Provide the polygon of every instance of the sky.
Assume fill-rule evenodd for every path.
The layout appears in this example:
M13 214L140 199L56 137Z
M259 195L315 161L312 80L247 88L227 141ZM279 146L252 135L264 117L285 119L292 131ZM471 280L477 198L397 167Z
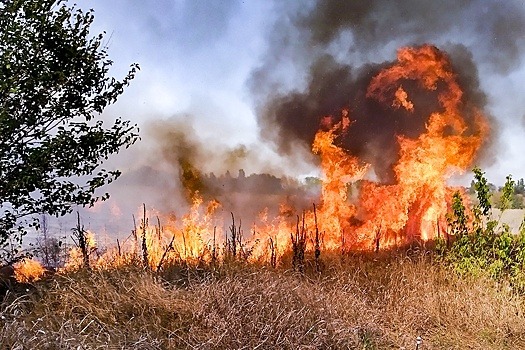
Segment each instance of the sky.
M474 100L490 117L492 129L491 139L477 162L486 172L491 182L502 185L507 174L513 174L514 178L525 177L524 137L525 133L525 66L524 55L525 1L406 1L398 3L384 0L362 2L249 0L159 0L153 1L81 0L76 2L81 9L94 9L95 17L92 33L106 32L105 41L111 59L115 62L110 74L123 78L131 63L138 63L142 68L117 103L104 112L103 118L110 119L118 115L137 123L141 130L141 141L110 161L127 173L144 166L169 167L169 152L181 152L179 145L168 140L171 130L195 147L203 170L219 172L244 168L246 173L263 172L294 176L319 175L304 138L290 133L272 113L282 100L295 92L315 94L311 82L315 67L329 60L335 66L359 72L366 66L394 60L397 48L407 45L433 44L445 51L451 51L451 59L462 70ZM334 89L334 95L344 95L345 91L337 91L342 85L327 78L319 89ZM326 64L323 68L329 73L331 68Z
M178 120L191 124L201 139L219 138L221 143L230 146L254 143L261 147L258 141L258 129L249 91L246 86L246 81L263 54L266 46L264 32L272 11L271 3L264 1L256 1L250 4L233 1L160 1L145 2L116 0L112 1L81 1L76 3L83 9L93 8L95 12L95 22L92 28L93 32L105 31L110 59L114 60L113 73L117 77L125 75L130 63L138 62L142 69L117 103L105 112L109 115L119 115L138 123L143 131L141 143L150 143L151 137L146 130L150 124L162 120Z

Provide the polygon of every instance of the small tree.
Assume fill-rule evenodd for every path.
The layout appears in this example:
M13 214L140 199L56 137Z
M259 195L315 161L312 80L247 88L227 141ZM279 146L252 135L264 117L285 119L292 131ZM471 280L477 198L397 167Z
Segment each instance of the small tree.
M4 249L0 256L5 260L11 260L18 252L5 249L11 240L19 244L29 227L38 227L38 215L42 213L58 216L71 212L73 205L92 205L95 201L107 199L109 194L95 196L95 190L117 178L121 173L116 170L109 171L100 168L103 161L123 147L128 147L138 139L136 126L117 118L111 127L105 128L102 121L94 118L115 101L133 78L138 66L132 65L130 71L122 81L107 76L112 61L107 58L107 50L102 44L103 34L90 38L89 30L94 18L92 11L84 12L73 7L67 7L62 0L5 0L0 3L0 248Z
M500 208L503 211L512 208L515 195L514 194L514 187L515 183L511 175L506 176L506 181L501 191L502 191Z

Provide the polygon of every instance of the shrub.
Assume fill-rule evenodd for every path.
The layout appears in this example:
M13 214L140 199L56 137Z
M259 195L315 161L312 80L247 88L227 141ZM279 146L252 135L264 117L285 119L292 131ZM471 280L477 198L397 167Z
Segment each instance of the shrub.
M521 291L525 291L525 274L523 270L525 262L525 218L518 234L513 234L507 224L500 225L500 220L493 220L492 213L491 196L487 180L484 173L477 167L473 169L475 178L474 186L479 204L475 205L472 211L474 218L469 226L469 219L460 193L456 192L453 197L452 210L447 217L451 234L456 238L448 250L442 244L438 244L437 254L457 272L461 274L472 274L477 275L486 274L496 279L507 279ZM510 174L502 190L501 205L502 212L511 207L514 183Z

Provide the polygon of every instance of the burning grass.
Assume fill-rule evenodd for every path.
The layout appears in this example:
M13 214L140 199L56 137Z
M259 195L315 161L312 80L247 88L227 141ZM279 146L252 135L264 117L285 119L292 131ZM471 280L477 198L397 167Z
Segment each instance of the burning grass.
M162 275L145 271L142 267L130 265L107 271L81 270L38 282L34 293L4 302L1 314L0 347L46 349L75 348L178 349L183 348L224 349L257 348L264 349L287 348L361 348L368 349L399 348L414 349L416 336L421 335L423 339L422 349L448 349L453 348L492 349L517 348L525 346L525 298L504 284L480 277L472 278L460 277L436 263L427 254L374 257L349 257L344 261L334 258L320 276L313 268L303 276L285 268L276 269L239 263L224 264L220 267L171 265Z
M415 337L423 336L422 349L456 348L491 349L525 347L524 297L521 290L510 286L504 277L498 280L474 274L457 274L443 261L462 264L474 260L461 249L448 251L450 234L458 240L457 248L468 247L478 238L495 237L503 245L481 244L481 256L505 273L515 267L521 272L525 259L514 253L510 232L496 236L490 221L485 225L480 214L470 220L461 200L461 190L447 186L447 179L469 167L488 132L486 121L478 109L464 108L461 89L447 55L432 46L399 49L397 62L381 71L370 82L366 96L400 112L417 115L417 100L401 85L406 83L435 94L440 108L429 115L423 113L425 129L417 137L396 133L399 155L392 168L395 181L386 184L365 178L372 166L345 150L340 140L351 136L353 122L350 109L342 108L340 117L323 117L311 149L319 155L322 174L320 205L295 216L295 208L281 207L279 216L271 220L264 214L247 229L232 215L232 225L227 227L215 214L221 204L214 200L207 203L195 190L190 211L180 219L151 225L145 205L140 223L136 224L128 241L117 242L117 248L99 252L93 236L79 222L74 230L76 247L71 250L65 267L54 277L37 283L36 291L14 300L7 298L2 309L1 348L93 348L162 349L198 348L207 349L266 349L415 348ZM382 251L434 240L445 244L439 262L433 261L433 254ZM477 191L480 204L473 212L488 215L491 208L482 173L478 171ZM359 180L359 194L349 201L349 191ZM497 262L493 261L495 247L500 248Z
M32 259L24 259L14 265L14 276L17 281L23 283L29 283L40 279L44 275L45 271L43 267L39 262Z

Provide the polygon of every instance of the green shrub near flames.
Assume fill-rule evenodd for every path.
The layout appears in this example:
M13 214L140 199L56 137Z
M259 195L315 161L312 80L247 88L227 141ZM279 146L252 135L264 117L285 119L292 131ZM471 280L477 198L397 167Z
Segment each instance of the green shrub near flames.
M452 209L448 217L450 232L455 239L448 249L445 240L438 241L436 250L438 257L447 263L458 273L476 275L486 274L496 279L508 279L519 291L525 291L525 218L522 223L518 233L512 233L508 224L500 224L501 214L496 221L491 214L492 210L491 195L485 174L477 167L473 169L475 181L474 186L478 202L472 209L472 219L470 218L460 193L456 192L453 197ZM501 205L501 213L511 207L514 183L510 174L502 190Z

